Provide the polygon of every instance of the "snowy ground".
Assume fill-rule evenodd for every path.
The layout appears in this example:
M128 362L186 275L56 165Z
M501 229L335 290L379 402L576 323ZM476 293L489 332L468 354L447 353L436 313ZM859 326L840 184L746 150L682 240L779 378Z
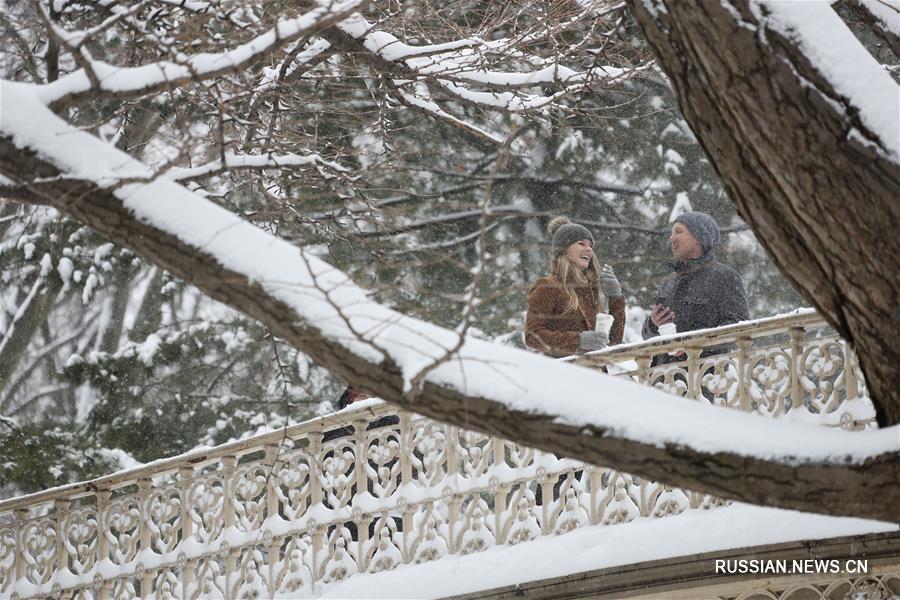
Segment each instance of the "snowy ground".
M356 575L341 584L328 588L322 598L433 598L467 593L610 567L740 547L899 530L899 525L861 519L832 517L740 504L707 512L689 511L677 516L658 519L644 519L621 525L602 525L578 529L562 536L548 536L516 546L498 546L472 555L447 557L419 565L405 565L391 571L376 574Z

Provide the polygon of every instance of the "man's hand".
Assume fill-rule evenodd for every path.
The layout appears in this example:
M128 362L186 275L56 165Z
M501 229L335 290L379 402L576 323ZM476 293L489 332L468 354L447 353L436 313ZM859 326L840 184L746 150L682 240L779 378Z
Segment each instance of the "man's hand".
M661 325L675 321L675 315L670 308L661 304L655 304L650 314L650 320L657 328Z

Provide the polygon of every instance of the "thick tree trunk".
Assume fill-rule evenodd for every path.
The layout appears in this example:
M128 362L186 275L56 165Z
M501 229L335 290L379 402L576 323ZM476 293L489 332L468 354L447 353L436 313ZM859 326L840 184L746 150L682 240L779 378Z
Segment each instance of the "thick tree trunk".
M0 390L4 389L9 382L29 346L53 307L62 287L62 281L52 272L40 286L39 290L30 301L28 305L17 321L11 325L13 332L6 344L0 350ZM29 282L30 287L35 282ZM22 301L26 301L23 294Z
M711 160L743 219L749 224L780 270L857 351L881 427L900 423L900 200L900 168L876 149L877 139L860 121L856 111L813 66L796 45L760 22L749 9L750 0L695 2L680 0L627 0L676 91L682 112Z
M403 375L397 365L362 358L334 340L323 336L314 323L305 322L294 310L242 274L224 268L214 256L148 224L138 221L110 191L85 181L52 177L53 167L32 153L16 148L7 137L0 137L0 172L16 181L32 181L38 173L47 177L40 190L45 200L113 241L191 283L214 298L244 312L336 374L405 408L440 420L504 437L528 445L597 464L608 465L646 477L733 499L812 512L900 521L900 491L895 483L900 479L900 451L887 452L856 466L835 463L795 465L720 452L707 452L673 444L663 446L632 440L604 428L575 426L557 422L556 415L519 412L489 398L463 394L452 386L427 383L415 400L403 393Z
M114 283L115 289L109 309L109 317L104 331L100 332L101 338L99 348L101 352L113 353L118 349L124 326L124 322L133 286L132 282L133 274L123 269L116 277Z
M136 316L134 324L128 334L128 339L134 342L145 340L149 335L158 329L162 320L162 311L163 299L162 288L164 277L164 271L158 268L154 268Z

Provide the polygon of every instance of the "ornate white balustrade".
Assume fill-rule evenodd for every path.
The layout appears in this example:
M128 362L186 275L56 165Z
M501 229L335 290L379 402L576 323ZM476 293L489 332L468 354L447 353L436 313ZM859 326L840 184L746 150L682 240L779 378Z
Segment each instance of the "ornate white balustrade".
M587 465L396 410L384 403L373 402L268 434L159 461L121 473L0 502L0 597L109 598L235 598L308 597L355 573L388 570L401 564L438 560L447 555L473 553L495 545L515 544L589 525L607 525L713 507L723 502L709 496L673 488L603 467ZM803 412L852 429L863 426L870 411L856 367L849 351L815 314L804 313L658 342L615 348L575 360L591 364L619 365L620 374L702 400L773 416ZM685 364L650 368L651 354L687 348ZM705 346L733 342L735 349L713 357L700 357ZM620 368L634 360L636 369Z
M803 309L791 314L766 318L755 321L654 339L643 343L619 345L584 356L565 359L585 366L596 367L606 366L611 372L664 390L670 393L770 417L787 417L855 430L874 424L874 410L867 397L864 380L852 350L813 309ZM653 356L666 354L684 357L676 362L651 366Z

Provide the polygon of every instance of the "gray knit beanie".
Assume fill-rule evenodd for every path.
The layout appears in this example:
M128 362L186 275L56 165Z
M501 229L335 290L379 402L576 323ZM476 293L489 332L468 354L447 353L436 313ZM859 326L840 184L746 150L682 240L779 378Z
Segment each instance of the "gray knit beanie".
M674 223L682 223L699 243L702 251L704 255L720 242L721 236L718 226L715 221L709 214L701 212L685 212L675 219Z
M547 227L548 232L552 237L551 257L555 257L565 253L568 247L572 244L581 240L589 240L593 245L594 241L593 235L587 228L579 224L573 223L567 217L561 216L557 216L550 220Z

